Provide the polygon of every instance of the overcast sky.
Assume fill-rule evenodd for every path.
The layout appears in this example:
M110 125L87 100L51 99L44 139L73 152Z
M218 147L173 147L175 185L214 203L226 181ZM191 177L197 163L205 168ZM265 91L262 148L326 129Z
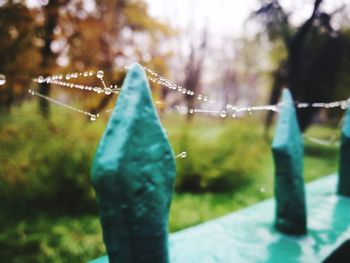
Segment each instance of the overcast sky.
M256 30L251 26L247 28L243 25L251 13L259 8L260 4L260 0L145 0L149 6L149 10L152 15L176 28L188 29L190 27L197 29L203 28L207 24L210 34L228 35L232 37L238 37L243 33ZM288 12L292 13L290 19L292 23L297 24L309 17L312 11L314 0L280 0L281 5ZM333 11L346 3L349 9L350 4L350 0L323 0L322 8L327 11ZM34 7L41 3L46 3L48 0L25 0L29 5ZM88 5L93 2L90 0L85 0L86 8L94 8L94 5Z
M237 37L249 30L255 30L250 27L243 27L245 22L251 13L259 8L259 0L146 0L149 5L149 9L151 14L159 19L172 25L184 29L189 27L189 25L197 29L202 27L207 23L211 34L229 35ZM314 0L280 0L282 7L289 12L297 10L293 12L290 18L292 23L297 24L309 17L312 11ZM346 3L350 0L324 0L322 6L325 11L332 11Z

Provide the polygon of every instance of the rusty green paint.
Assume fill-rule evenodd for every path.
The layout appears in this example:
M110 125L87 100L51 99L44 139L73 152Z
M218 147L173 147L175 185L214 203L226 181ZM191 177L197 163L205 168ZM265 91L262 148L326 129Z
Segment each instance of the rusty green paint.
M305 199L305 194L303 176L303 143L301 133L298 124L293 100L289 90L285 89L282 94L281 107L276 130L272 146L275 168L275 186L276 212L275 225L276 229L283 233L293 235L305 235L307 231L307 221Z
M348 108L346 112L346 114L343 125L341 134L340 157L339 170L338 193L340 195L350 197L350 108Z
M123 85L120 96L97 149L92 168L92 181L96 192L103 232L103 239L106 246L109 262L127 263L165 263L169 261L168 250L168 219L175 175L175 159L165 133L161 125L152 101L150 90L145 73L141 66L135 64L129 70Z

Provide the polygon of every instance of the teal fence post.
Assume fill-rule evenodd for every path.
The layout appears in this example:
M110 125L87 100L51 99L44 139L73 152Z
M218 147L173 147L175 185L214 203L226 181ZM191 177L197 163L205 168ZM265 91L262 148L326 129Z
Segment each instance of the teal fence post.
M175 159L166 135L161 125L152 100L149 85L143 68L136 63L129 70L123 85L121 93L103 136L98 146L92 168L91 177L96 193L103 233L103 239L106 246L109 262L127 263L160 263L169 262L168 249L168 218L175 175Z
M350 108L348 108L346 112L345 120L344 121L341 134L340 157L339 169L338 192L339 195L350 197Z
M307 231L307 222L305 198L305 193L303 177L303 143L301 133L298 124L293 100L289 90L284 89L282 94L281 109L272 146L275 168L275 187L276 209L275 228L282 233L293 235L304 235Z

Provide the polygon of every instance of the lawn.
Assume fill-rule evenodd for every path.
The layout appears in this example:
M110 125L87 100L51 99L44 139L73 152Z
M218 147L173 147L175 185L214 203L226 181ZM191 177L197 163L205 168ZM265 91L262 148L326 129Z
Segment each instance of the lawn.
M15 107L9 113L0 115L1 136L0 141L0 196L1 200L0 235L0 262L84 262L105 253L101 235L101 231L93 192L89 180L90 163L108 117L92 122L62 108L53 107L51 119L47 121L38 116L33 102L28 102L19 107ZM264 136L261 120L263 116L252 116L240 119L223 119L201 116L195 117L189 125L183 116L172 113L162 115L162 122L176 155L183 151L187 151L187 159L177 159L177 175L176 190L172 204L169 227L172 232L213 219L273 196L273 172L272 157L270 152L271 136ZM305 180L309 181L336 171L338 160L338 150L336 146L324 146L305 141ZM334 133L338 135L339 131L327 126L313 125L306 134L319 138L327 138Z

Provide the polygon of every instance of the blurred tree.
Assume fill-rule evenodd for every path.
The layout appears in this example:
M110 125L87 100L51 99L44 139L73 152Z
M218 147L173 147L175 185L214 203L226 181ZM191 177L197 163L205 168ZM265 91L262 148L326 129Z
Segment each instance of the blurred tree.
M40 43L38 38L36 36L36 22L35 18L38 13L34 10L28 9L22 1L8 1L0 6L0 56L1 60L0 67L0 73L6 75L6 84L1 86L0 87L0 109L7 109L11 106L13 102L21 98L25 95L25 88L31 83L27 76L36 73L40 57L38 52Z
M192 42L190 45L190 52L185 70L184 87L191 90L196 94L200 92L200 82L205 59L206 55L208 38L207 37L207 30L208 29L204 28L201 41L199 48L195 49L195 44ZM185 96L187 103L188 109L193 109L195 105L195 96L191 96L186 94ZM187 116L187 120L190 121L194 115L188 111Z
M48 3L42 7L43 16L44 18L42 28L42 35L43 45L40 51L41 55L41 71L44 76L48 76L52 74L52 70L55 64L58 54L52 50L52 46L55 36L54 32L58 25L60 16L60 9L66 6L71 1L67 0L48 0ZM41 113L45 116L48 116L49 112L49 103L46 99L40 98L39 103ZM39 83L39 92L47 97L50 93L50 84L46 82L41 82L43 83Z
M289 87L295 100L304 102L329 101L336 97L339 81L339 73L343 67L350 69L349 56L350 44L350 40L344 33L342 29L335 30L332 26L331 19L337 12L341 12L344 10L338 10L333 13L328 13L321 11L321 7L322 0L315 0L311 16L299 27L295 28L289 22L289 16L282 8L278 0L262 1L262 7L253 14L265 26L270 40L274 43L283 43L286 53L286 57L279 62L278 67L274 74L274 80L270 97L270 103L277 103L281 91L283 87ZM298 118L301 129L304 130L308 127L318 109L312 108L306 109L298 109ZM271 123L273 114L269 113L266 122L267 128Z
M157 51L162 42L158 40L174 33L169 27L153 18L148 13L147 5L144 1L118 0L109 1L105 0L98 0L96 4L94 11L84 15L90 15L85 19L80 19L75 12L68 12L66 19L74 23L66 23L63 28L63 32L69 40L68 44L70 45L68 53L71 63L71 67L77 70L81 70L85 67L105 69L105 79L110 83L121 85L124 74L122 71L113 70L116 64L119 66L126 65L136 61L149 66L159 73L166 71L166 59L167 55ZM107 106L113 96L102 96L94 95L90 104L91 112L96 113L100 111ZM95 85L102 85L98 81Z
M167 25L159 22L148 14L147 4L141 0L98 0L94 1L74 0L51 0L37 3L37 7L26 7L26 1L9 1L0 7L0 31L4 37L0 41L0 53L4 62L0 67L0 73L9 74L12 70L14 75L18 76L18 71L22 69L27 75L26 81L21 87L22 94L30 83L30 76L39 74L45 76L70 71L81 71L87 68L94 69L105 69L105 77L108 81L120 85L124 73L112 71L115 65L124 66L136 60L146 65L155 66L159 73L166 72L166 59L170 52L162 52L159 48L162 39L174 33ZM87 100L92 112L98 112L106 106L112 96L93 95ZM13 89L16 85L8 81L5 91L0 90L1 98L7 98L7 105L11 105ZM49 102L40 98L39 107L43 115L49 115ZM50 83L39 83L39 92L45 95L50 95ZM94 85L103 85L96 78Z

